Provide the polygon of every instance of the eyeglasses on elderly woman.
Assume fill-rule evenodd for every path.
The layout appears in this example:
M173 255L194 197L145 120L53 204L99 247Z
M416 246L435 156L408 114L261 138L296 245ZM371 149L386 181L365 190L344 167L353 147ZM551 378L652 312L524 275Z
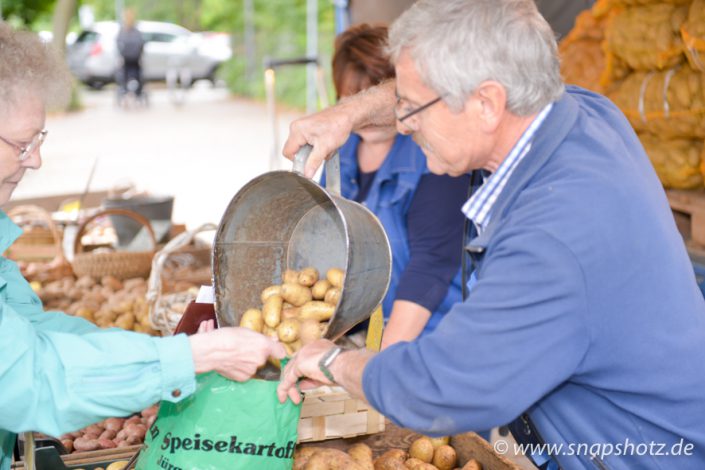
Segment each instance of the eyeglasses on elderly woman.
M15 143L1 136L0 135L0 140L9 146L15 149L18 153L17 157L20 162L24 161L36 150L42 145L45 140L49 130L43 129L34 136L27 145L23 145Z

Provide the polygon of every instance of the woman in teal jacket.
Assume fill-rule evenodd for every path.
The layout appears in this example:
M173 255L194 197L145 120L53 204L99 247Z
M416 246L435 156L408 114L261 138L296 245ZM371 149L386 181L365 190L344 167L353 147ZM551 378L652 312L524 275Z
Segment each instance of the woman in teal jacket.
M362 129L350 138L340 150L342 195L362 203L379 217L388 236L392 251L392 275L389 290L383 302L383 308L386 324L382 347L404 340L408 341L433 330L452 305L461 300L461 276L460 272L463 222L461 207L467 197L469 176L455 177L432 175L426 167L426 158L411 137L398 134L394 128L382 129ZM363 25L351 27L337 38L333 62L333 77L338 97L343 98L394 77L394 69L385 55L387 27Z
M195 391L195 374L213 370L235 380L247 380L270 355L284 357L282 346L259 334L239 328L228 328L211 331L203 324L199 335L159 338L115 329L101 330L85 320L56 312L44 312L40 301L12 261L0 256L0 404L0 470L9 470L15 433L34 430L55 436L72 431L107 417L124 416L143 409L161 400L179 401ZM17 33L4 23L0 23L0 206L6 203L27 169L37 170L41 165L40 147L45 138L45 102L60 91L59 84L67 83L62 65L32 33ZM6 251L22 231L0 210L0 252Z

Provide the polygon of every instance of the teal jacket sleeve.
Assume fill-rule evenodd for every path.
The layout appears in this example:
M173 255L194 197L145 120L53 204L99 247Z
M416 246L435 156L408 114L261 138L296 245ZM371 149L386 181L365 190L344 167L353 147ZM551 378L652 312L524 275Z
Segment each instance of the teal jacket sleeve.
M174 394L182 399L195 391L195 375L190 345L185 335L163 338L154 338L142 334L115 330L94 332L89 327L80 335L60 331L67 325L62 319L39 322L41 327L36 327L24 314L20 315L9 304L0 304L0 407L0 426L14 432L33 430L56 436L74 430L107 417L124 416L145 408L162 399L176 401Z

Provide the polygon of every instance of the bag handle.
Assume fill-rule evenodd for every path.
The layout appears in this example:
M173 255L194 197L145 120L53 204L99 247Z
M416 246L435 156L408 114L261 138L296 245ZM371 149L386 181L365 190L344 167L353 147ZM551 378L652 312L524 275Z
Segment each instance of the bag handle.
M156 236L149 220L136 212L124 209L111 208L99 211L86 219L79 227L77 231L74 243L74 254L82 253L84 248L81 242L81 239L89 223L95 220L96 218L107 215L119 215L129 217L142 225L146 228L152 242L153 246L152 252L156 251L157 243Z

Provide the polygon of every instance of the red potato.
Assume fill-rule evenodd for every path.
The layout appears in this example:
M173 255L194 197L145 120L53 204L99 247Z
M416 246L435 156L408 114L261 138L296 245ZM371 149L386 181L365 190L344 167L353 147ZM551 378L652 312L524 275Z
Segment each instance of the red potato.
M117 446L112 440L108 439L98 439L98 443L101 449L108 449L117 447Z
M118 431L122 428L125 421L125 419L123 418L109 418L105 420L104 421L104 425L105 429L113 430L117 432Z
M117 431L112 429L107 429L100 434L99 439L111 439L111 440L115 438L117 434Z
M74 448L76 452L80 452L91 451L99 449L100 447L98 439L88 439L81 437L74 440Z

